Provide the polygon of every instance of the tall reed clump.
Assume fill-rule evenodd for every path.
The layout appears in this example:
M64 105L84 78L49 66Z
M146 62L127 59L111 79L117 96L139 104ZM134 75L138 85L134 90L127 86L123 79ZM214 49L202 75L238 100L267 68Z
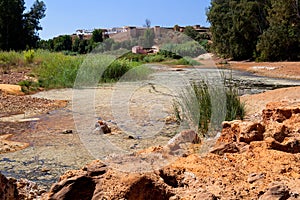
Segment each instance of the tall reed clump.
M24 61L21 53L14 51L4 52L6 51L0 51L0 69L6 72L9 70L19 66L23 65Z
M83 61L83 56L68 56L61 53L56 53L44 52L37 57L42 60L40 66L34 69L34 72L38 78L41 86L49 89L52 88L56 88L73 87L77 74L78 69Z
M185 91L181 93L179 99L173 105L174 114L179 122L186 123L182 121L188 121L193 123L198 129L198 134L202 137L213 135L215 135L208 132L211 131L215 131L213 127L220 123L224 120L228 121L236 119L243 119L245 115L245 105L240 100L238 94L238 89L231 86L227 87L224 91L224 95L222 95L222 89L216 86L212 86L205 82L202 81L197 83L193 82ZM225 109L222 106L222 101L226 101ZM220 119L212 119L215 117L220 117ZM223 117L223 111L225 112Z

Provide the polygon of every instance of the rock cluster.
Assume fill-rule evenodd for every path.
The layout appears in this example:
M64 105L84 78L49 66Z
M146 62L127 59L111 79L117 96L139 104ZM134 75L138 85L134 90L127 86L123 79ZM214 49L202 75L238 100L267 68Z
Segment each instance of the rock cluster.
M214 149L210 152L222 155L225 153L231 153L242 152L248 148L252 148L256 145L265 145L269 149L277 150L292 153L300 153L300 105L294 105L286 107L284 103L269 103L262 112L262 118L259 122L243 121L238 120L229 122L223 122L223 126L222 133L216 144Z
M13 178L7 178L2 174L0 172L0 199L3 200L31 200L40 199L43 193L46 191L40 188L39 188L37 184L31 181L26 180L28 179L23 179L17 180Z

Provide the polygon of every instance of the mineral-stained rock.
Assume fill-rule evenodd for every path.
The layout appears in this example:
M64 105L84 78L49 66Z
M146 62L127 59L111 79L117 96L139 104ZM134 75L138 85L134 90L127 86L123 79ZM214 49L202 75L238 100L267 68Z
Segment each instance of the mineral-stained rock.
M300 105L288 106L287 106L283 103L272 102L268 104L267 104L265 109L262 112L262 117L264 122L267 123L275 121L281 123L288 119L290 119L293 115L298 114L300 113Z
M281 183L278 183L274 182L276 183L271 183L266 193L262 195L259 199L260 200L286 200L290 198L291 197L289 189L287 186Z
M219 155L224 155L226 153L237 153L241 151L239 149L236 142L230 142L232 143L222 144L218 146L219 147L214 148L209 152L212 153Z
M105 121L101 120L97 121L97 122L95 126L96 127L94 131L93 132L93 133L100 134L106 134L111 133L111 129Z
M175 135L170 141L169 139L168 146L173 150L178 149L180 144L189 143L194 143L192 144L200 143L201 141L198 135L195 131L191 130L185 130Z
M265 128L262 124L248 121L244 121L237 120L230 122L223 122L223 129L221 135L216 144L218 145L226 143L235 142L244 142L249 144L252 141L259 141L263 140L263 133L265 132Z
M8 179L3 175L0 172L0 199L3 200L11 200L18 199L18 193L16 183L15 183L16 181L12 179Z
M275 122L271 124L268 124L266 132L264 134L264 138L270 137L275 139L275 140L279 142L283 142L285 138L289 135L288 127L285 125Z
M288 138L288 139L281 143L278 142L272 138L268 138L266 139L267 145L270 149L272 149L286 152L291 153L300 153L300 138L295 138L291 137L293 138Z
M12 137L12 134L8 134L6 135L1 135L0 138L0 154L11 152L12 152L24 149L28 147L29 145L29 143L25 143L12 141L8 140Z
M264 178L265 176L265 174L263 173L252 173L250 174L249 175L247 181L251 184L259 180Z
M238 120L229 122L223 122L223 129L221 135L216 143L215 148L210 152L222 155L225 153L231 153L240 152L238 148L237 148L241 142L249 144L252 148L255 146L264 146L267 148L290 153L300 153L300 105L286 106L281 106L284 104L273 103L269 103L264 111L263 109L262 121L259 122L243 121ZM256 141L265 141L261 143L256 143Z

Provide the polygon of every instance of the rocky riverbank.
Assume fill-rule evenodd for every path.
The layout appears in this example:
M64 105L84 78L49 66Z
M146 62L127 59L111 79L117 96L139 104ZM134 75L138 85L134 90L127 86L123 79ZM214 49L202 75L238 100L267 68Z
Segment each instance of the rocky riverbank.
M202 145L188 144L190 150L179 154L173 154L182 144L170 146L163 146L158 144L166 144L174 134L178 126L170 117L156 119L150 123L143 122L141 126L150 127L159 122L167 123L155 140L151 139L142 140L116 129L111 111L112 87L105 87L96 89L96 112L106 120L112 128L112 133L105 135L106 139L115 142L117 146L137 152L120 161L133 164L137 168L143 169L143 162L149 162L158 157L171 162L153 166L153 170L147 170L143 172L126 170L122 172L114 167L122 165L118 159L113 167L106 160L90 162L94 159L82 144L75 127L71 105L57 99L72 100L72 90L58 90L39 93L34 96L11 96L3 94L1 104L3 108L3 119L5 113L9 113L8 121L0 122L2 128L0 141L0 145L4 146L11 142L16 148L1 152L0 158L1 166L5 175L17 178L1 182L10 184L5 188L12 188L10 195L23 195L20 199L38 199L61 174L65 173L47 194L42 195L44 199L72 199L73 197L85 199L188 199L294 199L299 198L299 176L299 115L300 87L287 88L270 91L255 95L246 95L241 97L246 106L248 114L245 121L223 122L223 133L209 154L202 154L201 145L206 146L207 142L202 141ZM140 112L149 106L139 107L138 100L149 102L150 106L162 102L166 107L165 114L171 114L171 96L165 88L156 87L154 91L150 84L135 92L131 102L131 111L136 119L142 119L144 113ZM17 114L21 114L24 121L10 117ZM79 168L89 162L90 164L80 170L70 170ZM6 189L2 189L0 196L5 193ZM266 105L273 101L278 102L273 104ZM168 71L163 77L170 75ZM136 160L142 161L136 165ZM32 181L39 183L38 187ZM32 180L27 181L23 177ZM12 112L8 111L10 107Z
M115 170L98 160L93 162L79 170L69 171L62 175L58 183L54 184L48 193L42 199L151 199L257 199L263 200L272 199L300 199L300 104L288 105L284 103L270 103L262 112L262 119L256 122L242 121L224 122L222 133L215 146L209 153L204 155L192 154L179 158L174 162L160 169L145 173L131 173ZM156 147L150 151L159 152L162 148Z

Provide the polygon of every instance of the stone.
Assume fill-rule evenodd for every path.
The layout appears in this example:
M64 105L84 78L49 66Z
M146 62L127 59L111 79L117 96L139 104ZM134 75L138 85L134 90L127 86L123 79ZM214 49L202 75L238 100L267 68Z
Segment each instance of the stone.
M280 143L284 141L284 140L289 134L289 132L288 127L282 124L274 122L274 123L268 125L268 127L265 133L264 134L264 138L270 137L275 139L276 141L280 142Z
M11 179L7 179L4 175L0 173L0 199L3 200L11 200L18 199L18 192L16 184L16 180Z
M236 121L228 122L226 121L222 123L223 128L222 131L221 135L218 139L216 143L216 146L218 146L225 143L238 142L244 142L249 144L250 142L255 141L259 141L263 140L263 134L265 131L265 127L260 123L248 121L234 120Z
M224 155L226 153L238 153L240 151L235 142L230 142L232 143L222 144L220 146L216 147L211 150L210 149L210 153L216 154L219 155Z
M275 183L271 183L268 189L259 199L260 200L286 200L290 198L290 193L289 188L285 185L281 183L273 182Z
M4 84L0 84L0 91L5 94L10 95L24 95L24 92L23 94L21 86L17 85Z
M238 142L244 142L249 144L250 142L255 141L259 141L263 140L263 133L265 132L265 128L262 124L253 122L245 122L245 124L243 123L240 129L241 129L241 131L238 138Z
M100 128L101 133L106 134L111 133L111 129L105 121L101 120L100 120L96 123L100 126L97 127L96 125L96 129L99 128Z
M274 139L272 138L268 138L265 140L267 144L267 146L271 149L272 149L289 153L300 153L300 138L295 138L291 137L293 138L289 138L282 143L280 143Z
M10 138L14 135L10 134L5 134L7 135L1 135L0 138L0 154L5 153L13 152L25 149L25 148L29 147L30 144L28 143L19 142L11 141Z
M263 173L252 173L250 174L249 175L247 181L247 182L251 184L261 179L265 178L265 174Z
M184 130L177 134L171 139L168 141L168 145L170 146L179 145L181 143L192 143L196 144L201 142L201 140L196 132L192 130Z
M64 134L72 134L73 132L73 130L65 130L61 133Z

